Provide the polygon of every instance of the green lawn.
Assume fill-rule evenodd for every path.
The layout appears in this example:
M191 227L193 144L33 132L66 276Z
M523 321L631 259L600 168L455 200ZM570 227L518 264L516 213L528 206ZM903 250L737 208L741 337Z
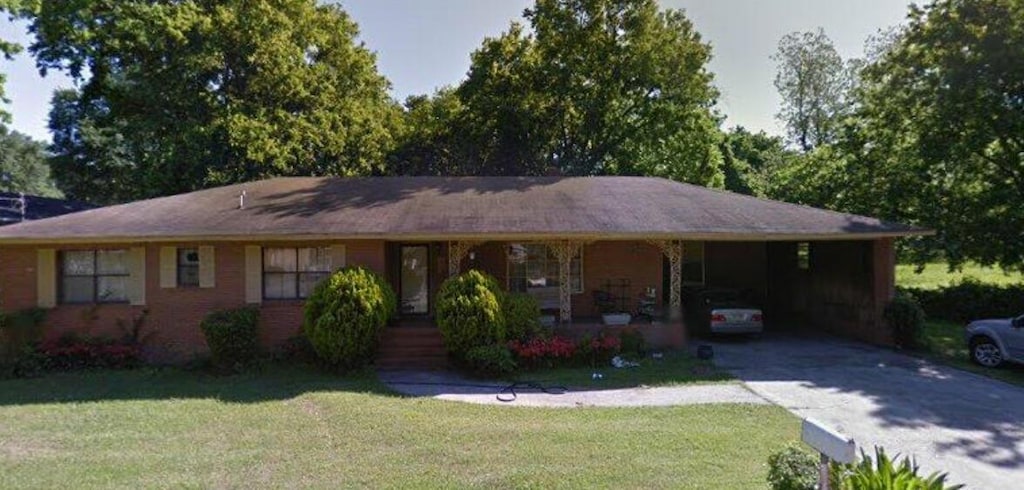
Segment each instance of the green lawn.
M997 267L984 267L974 264L966 264L961 271L949 272L947 263L938 262L929 264L918 274L916 265L902 264L897 265L896 274L896 282L898 286L931 289L947 286L966 278L973 278L985 283L1003 285L1024 283L1024 275L1017 273L1007 273Z
M250 487L254 486L489 487L598 487L764 488L767 455L798 436L798 419L774 406L724 405L636 409L549 409L474 405L394 396L368 375L340 378L300 368L272 367L259 374L220 378L176 369L54 375L38 379L0 381L0 487Z
M644 386L666 386L710 382L718 382L734 379L731 375L714 367L712 363L699 360L685 352L666 352L662 359L645 358L639 361L640 366L629 368L615 368L610 366L561 368L521 374L519 378L540 381L546 384L557 385L573 388L622 388ZM603 377L594 380L593 373L600 373Z
M964 325L939 321L929 321L926 325L922 335L922 351L926 356L955 367L1015 384L1024 386L1024 367L1013 365L1008 365L998 369L984 368L971 362L968 355L968 350L964 338Z

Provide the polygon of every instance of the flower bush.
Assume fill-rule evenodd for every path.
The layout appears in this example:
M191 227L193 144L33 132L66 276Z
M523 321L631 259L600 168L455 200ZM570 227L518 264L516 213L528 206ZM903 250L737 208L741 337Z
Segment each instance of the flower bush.
M138 366L141 361L141 353L138 345L104 339L86 339L73 336L67 336L59 339L45 341L39 344L36 350L42 364L42 369L52 371L68 371L81 369L96 368L124 369Z
M580 340L578 348L578 354L581 362L592 365L606 364L620 352L622 342L619 336L602 333L595 337L585 336Z
M509 348L518 360L520 365L527 368L550 367L570 363L575 358L577 351L577 344L568 338L560 336L554 336L549 338L537 337L522 341L514 340L509 343Z

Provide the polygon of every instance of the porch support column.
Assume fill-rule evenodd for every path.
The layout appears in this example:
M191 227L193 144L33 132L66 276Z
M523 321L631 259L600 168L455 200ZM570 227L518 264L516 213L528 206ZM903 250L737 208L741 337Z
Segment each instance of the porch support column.
M669 259L670 265L669 320L675 321L682 318L681 297L681 291L682 281L681 274L683 251L683 246L681 241L675 240L661 240L657 241L650 241L651 244L659 248L665 256Z
M547 245L557 258L559 263L559 315L561 323L570 323L572 314L571 299L572 290L571 277L571 262L582 246L582 242L564 240L560 241L547 243Z
M470 250L483 242L473 241L448 241L448 267L449 277L453 277L459 274L461 270L461 262L468 254Z

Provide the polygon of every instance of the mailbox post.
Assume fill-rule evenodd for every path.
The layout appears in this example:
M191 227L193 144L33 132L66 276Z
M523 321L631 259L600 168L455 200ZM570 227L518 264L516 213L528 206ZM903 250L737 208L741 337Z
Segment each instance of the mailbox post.
M802 440L820 453L819 482L819 490L830 490L829 466L831 461L847 464L855 462L856 458L856 445L854 440L828 427L819 421L807 417L802 423Z

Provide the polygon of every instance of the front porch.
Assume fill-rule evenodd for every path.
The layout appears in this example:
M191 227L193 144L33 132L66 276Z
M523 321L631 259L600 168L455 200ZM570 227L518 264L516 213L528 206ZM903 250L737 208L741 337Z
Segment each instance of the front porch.
M506 290L530 295L537 299L545 321L555 332L575 337L590 333L621 330L623 325L607 325L601 314L610 313L627 314L630 318L628 327L640 328L646 338L658 345L677 347L683 345L685 338L681 312L682 258L683 244L679 241L605 240L567 240L558 240L391 242L387 244L387 275L399 298L400 319L396 327L431 326L436 292L445 279L473 268L491 274Z

